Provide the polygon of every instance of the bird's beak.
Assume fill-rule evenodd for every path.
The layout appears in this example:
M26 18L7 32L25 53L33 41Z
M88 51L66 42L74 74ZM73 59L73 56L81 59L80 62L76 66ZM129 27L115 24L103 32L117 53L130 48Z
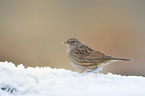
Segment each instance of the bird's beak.
M67 44L67 42L62 42L62 44Z

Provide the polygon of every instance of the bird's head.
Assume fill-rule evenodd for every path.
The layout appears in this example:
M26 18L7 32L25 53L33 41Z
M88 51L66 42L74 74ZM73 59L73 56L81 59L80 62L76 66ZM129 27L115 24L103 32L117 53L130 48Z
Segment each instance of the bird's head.
M72 49L76 48L81 45L83 44L78 40L74 38L71 38L69 39L65 42L62 43L65 44Z

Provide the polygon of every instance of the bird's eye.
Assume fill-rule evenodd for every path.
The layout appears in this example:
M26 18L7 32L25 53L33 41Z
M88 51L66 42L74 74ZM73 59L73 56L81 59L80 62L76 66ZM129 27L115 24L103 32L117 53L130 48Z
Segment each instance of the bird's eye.
M76 41L71 41L71 43L74 43Z

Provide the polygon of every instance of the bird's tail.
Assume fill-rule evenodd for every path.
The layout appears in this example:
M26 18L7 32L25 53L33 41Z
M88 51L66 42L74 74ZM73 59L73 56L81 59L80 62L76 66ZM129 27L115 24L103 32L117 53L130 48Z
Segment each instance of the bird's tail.
M119 58L112 58L115 60L119 60L130 61L129 59L125 59Z

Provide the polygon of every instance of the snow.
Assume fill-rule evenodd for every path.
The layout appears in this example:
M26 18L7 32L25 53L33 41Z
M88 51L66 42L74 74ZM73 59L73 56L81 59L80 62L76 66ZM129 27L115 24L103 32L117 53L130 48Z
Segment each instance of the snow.
M106 74L83 73L73 72L69 70L61 69L53 69L49 67L31 67L25 68L22 64L17 66L15 66L15 64L5 61L7 62L0 62L0 96L145 96L145 77L139 76L123 76L110 73Z

